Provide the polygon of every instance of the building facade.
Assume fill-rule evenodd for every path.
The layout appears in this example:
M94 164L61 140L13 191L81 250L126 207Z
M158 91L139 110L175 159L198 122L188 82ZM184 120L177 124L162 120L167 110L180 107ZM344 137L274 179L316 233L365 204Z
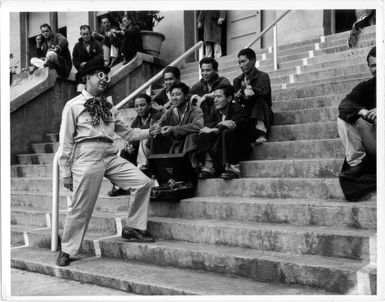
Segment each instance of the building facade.
M93 12L19 12L11 13L10 17L11 57L11 66L16 67L16 72L27 66L32 54L31 50L35 42L35 38L40 32L40 24L49 23L53 29L63 33L68 39L71 52L79 37L79 27L84 24L90 25L93 30L98 30L101 17L110 12L104 11ZM293 10L279 22L277 33L279 43L284 44L295 42L332 33L336 33L350 29L355 19L354 10ZM198 11L188 11L160 11L160 15L164 17L162 21L155 26L153 30L164 34L166 38L162 45L161 58L171 61L177 57L200 40L202 35L196 25ZM243 46L247 44L284 12L275 10L236 10L228 11L224 26L224 38L222 42L225 55L235 53ZM273 45L273 34L271 30L252 47L257 49Z

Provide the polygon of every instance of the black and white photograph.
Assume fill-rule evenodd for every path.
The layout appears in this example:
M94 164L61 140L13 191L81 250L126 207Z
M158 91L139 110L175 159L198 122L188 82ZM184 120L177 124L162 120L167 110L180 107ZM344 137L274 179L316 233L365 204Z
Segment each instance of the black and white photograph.
M9 301L24 299L38 300L67 299L73 301L115 300L134 301L145 298L149 301L300 301L377 301L385 299L384 260L384 144L384 5L382 1L314 1L220 1L142 1L4 1L1 5L1 127L2 299ZM377 49L380 59L377 83Z

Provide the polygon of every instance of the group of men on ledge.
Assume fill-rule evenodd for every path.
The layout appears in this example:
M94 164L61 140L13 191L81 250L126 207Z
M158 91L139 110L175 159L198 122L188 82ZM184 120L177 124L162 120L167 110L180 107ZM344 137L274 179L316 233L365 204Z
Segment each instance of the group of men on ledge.
M39 67L50 67L55 69L60 76L66 78L69 74L72 68L72 62L77 71L76 80L78 86L77 91L83 91L85 84L85 77L84 72L87 68L87 64L92 64L96 61L106 66L111 67L123 59L123 65L127 63L135 56L138 51L142 51L142 40L139 27L134 25L130 16L124 15L119 23L119 29L111 25L109 18L104 16L101 20L101 28L100 32L92 31L89 25L84 25L80 26L80 36L79 40L74 46L71 59L68 42L65 36L59 33L53 32L50 25L46 23L40 26L41 34L36 37L36 43L34 51L35 56L31 60L33 67L30 71L31 73Z

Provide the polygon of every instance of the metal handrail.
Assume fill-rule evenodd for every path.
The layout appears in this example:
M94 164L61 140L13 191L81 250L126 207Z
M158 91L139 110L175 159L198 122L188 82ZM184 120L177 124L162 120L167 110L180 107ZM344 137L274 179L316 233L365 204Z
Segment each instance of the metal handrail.
M291 10L287 10L271 24L266 28L251 42L244 47L245 48L249 48L265 35L271 28L274 28L273 35L273 46L274 54L273 58L274 70L277 70L278 68L277 57L278 59L278 52L277 33L277 23L288 14Z
M288 10L285 12L279 17L271 24L258 35L251 43L247 44L244 48L248 48L252 46L254 44L263 36L273 27L284 17L292 10Z
M136 95L161 78L163 73L164 69L163 69L159 72L149 80L138 88L128 96L125 98L115 106L117 110L118 109L125 105L128 101L132 100ZM204 42L200 41L197 43L192 47L176 59L171 63L167 66L175 66L189 55L194 52L198 49L202 47Z
M51 251L56 251L58 247L59 212L59 187L60 183L59 168L58 162L59 152L57 151L54 157L53 162L53 166L52 203L52 210L51 233ZM120 102L115 106L118 109L123 106L140 92L145 89L156 81L162 76L164 69L149 80ZM189 55L198 49L199 49L199 61L203 55L203 41L200 41L172 62L169 66L174 66L179 63Z

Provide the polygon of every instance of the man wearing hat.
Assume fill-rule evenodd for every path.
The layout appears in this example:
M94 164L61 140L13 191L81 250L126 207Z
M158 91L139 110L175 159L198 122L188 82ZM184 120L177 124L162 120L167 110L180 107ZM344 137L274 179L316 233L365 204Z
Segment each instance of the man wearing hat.
M147 212L151 188L151 181L135 166L117 155L118 150L113 144L114 133L130 141L146 139L154 132L154 128L146 129L132 128L123 121L120 113L103 94L109 80L108 73L111 69L98 62L91 62L83 71L86 78L86 87L81 94L67 102L63 110L60 132L59 163L65 189L66 188L73 192L72 200L67 215L61 242L61 251L57 260L57 265L65 266L70 264L70 256L78 253L94 208L104 176L123 189L131 189L130 203L126 226L123 228L122 237L134 241L154 241L146 231L147 225Z

